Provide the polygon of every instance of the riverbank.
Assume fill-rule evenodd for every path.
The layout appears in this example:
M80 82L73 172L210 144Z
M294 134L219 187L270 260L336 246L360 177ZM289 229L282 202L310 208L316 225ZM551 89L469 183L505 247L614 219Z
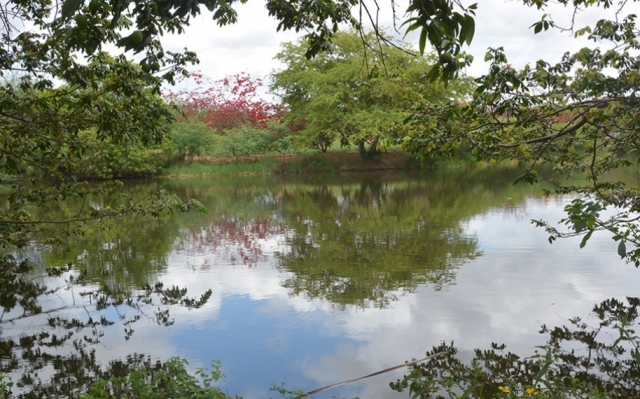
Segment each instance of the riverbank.
M283 155L261 156L237 159L232 157L203 159L167 166L162 172L162 177L176 178L202 176L239 174L254 175L266 174L287 175L365 171L398 170L415 170L435 167L434 162L422 162L413 155L404 151L389 151L374 159L364 161L358 152L347 152L325 153L306 155Z

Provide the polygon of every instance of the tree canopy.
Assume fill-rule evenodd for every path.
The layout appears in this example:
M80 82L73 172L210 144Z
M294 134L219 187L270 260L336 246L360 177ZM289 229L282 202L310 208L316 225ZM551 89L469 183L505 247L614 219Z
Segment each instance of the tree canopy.
M424 78L436 62L433 55L415 56L410 45L367 47L367 43L374 43L374 33L363 36L353 31L336 33L332 39L331 51L321 53L311 59L306 58L307 43L303 38L296 43L285 43L276 58L284 64L284 69L273 74L271 89L281 96L283 105L289 108L288 118L297 125L304 126L300 132L302 139L308 146L324 151L338 138L343 145L353 144L360 147L363 155L372 155L382 140L392 144L397 126L401 125L415 103L445 103L468 95L469 84L465 81L453 81L447 86L441 83L425 84Z
M555 63L539 60L520 69L511 66L503 48L489 48L484 59L490 62L489 74L476 78L473 100L467 103L424 104L416 109L405 128L404 148L422 154L447 153L462 143L473 145L477 158L495 161L513 159L523 162L529 167L520 180L535 182L537 178L534 167L542 163L551 163L560 175L583 175L585 184L557 184L555 191L562 194L570 193L580 195L566 208L565 231L545 221L533 221L549 231L551 242L559 237L585 235L581 245L585 245L595 230L609 230L618 243L618 255L640 265L640 233L637 212L640 207L640 192L635 188L607 180L606 173L613 169L637 165L640 134L638 87L640 66L638 28L631 4L625 3L579 1L561 3L577 12L590 7L614 8L609 12L610 18L602 18L593 25L578 28L574 19L570 27L561 28L548 14L532 26L535 35L550 29L568 30L577 38L585 36L597 45L565 53L561 60ZM546 1L524 2L539 9L548 6Z

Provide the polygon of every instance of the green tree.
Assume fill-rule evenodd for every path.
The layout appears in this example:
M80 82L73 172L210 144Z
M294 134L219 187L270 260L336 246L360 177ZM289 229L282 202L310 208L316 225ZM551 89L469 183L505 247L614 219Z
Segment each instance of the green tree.
M237 159L240 157L250 157L250 156L265 152L265 138L268 133L265 128L250 126L252 125L243 125L243 126L233 129L227 131L224 137L224 147L228 153L229 153Z
M267 128L267 132L264 138L264 147L266 151L283 154L291 149L291 136L292 132L287 124L280 122L270 122Z
M181 33L192 18L206 8L212 12L213 21L219 25L235 23L237 15L230 2L162 0L147 1L129 0L106 2L100 1L66 0L54 3L47 0L10 0L0 4L0 74L4 75L19 71L22 75L12 84L0 85L0 123L2 134L0 142L0 176L29 175L32 179L28 183L13 187L6 204L0 211L0 243L4 246L25 245L32 232L41 226L99 218L128 211L142 212L148 205L111 212L93 209L87 211L70 221L34 220L24 206L30 204L46 207L49 203L71 197L83 197L90 194L91 190L75 183L81 174L80 167L88 149L80 134L86 131L95 131L99 140L109 139L115 144L159 142L167 133L173 113L159 97L161 84L173 83L177 75L186 74L184 66L197 60L193 52L165 52L160 39L164 33ZM309 55L321 50L339 23L354 20L350 14L351 0L322 5L319 9L311 4L293 4L271 1L267 5L270 15L281 22L280 29L306 29L311 46ZM108 45L118 47L120 55L112 56L103 51ZM131 63L130 53L139 54L139 61ZM40 184L45 181L52 184L45 188Z
M161 169L173 156L171 149L164 140L161 145L148 146L136 141L125 146L121 143L114 143L110 138L99 140L94 131L88 131L78 134L86 148L86 153L78 167L79 172L78 179L107 179L151 176L157 174Z
M171 127L169 137L177 156L183 159L192 159L197 156L210 155L214 152L217 142L215 132L203 123L198 121L182 120L184 121L176 121Z
M447 86L441 83L425 84L424 77L435 63L435 56L417 56L410 54L411 49L408 45L368 47L365 41L372 41L375 36L371 33L364 37L354 31L337 33L333 38L329 51L323 52L312 59L305 58L307 43L303 40L293 43L285 43L276 58L285 65L284 69L273 74L271 89L279 95L290 111L287 117L292 121L304 120L304 128L299 134L302 143L324 152L338 138L343 145L357 145L365 159L375 155L379 148L394 141L394 130L409 115L411 107L417 103L443 103L466 97L469 84L465 81L453 81Z
M592 25L578 26L579 18L574 18L567 27L546 14L532 26L533 34L544 34L546 30L561 29L571 32L576 38L585 37L596 44L566 54L555 64L541 59L518 70L511 66L502 48L489 48L484 59L490 62L489 73L476 79L473 100L465 104L422 104L413 114L405 128L404 147L412 151L425 155L448 153L462 144L473 145L476 158L497 161L508 159L521 161L529 167L520 180L536 182L535 166L544 163L552 164L561 175L583 175L584 184L558 184L555 192L578 194L578 198L566 207L567 217L561 221L565 225L563 229L543 221L534 221L549 232L551 242L560 237L582 235L584 246L595 230L608 230L618 243L618 255L640 266L640 227L636 213L640 206L640 190L608 180L605 174L615 168L637 166L637 150L640 144L639 94L640 64L637 18L631 4L577 0L572 2L560 1L562 5L576 12L593 7L613 8L608 19L606 13ZM549 1L523 2L528 6L544 9Z

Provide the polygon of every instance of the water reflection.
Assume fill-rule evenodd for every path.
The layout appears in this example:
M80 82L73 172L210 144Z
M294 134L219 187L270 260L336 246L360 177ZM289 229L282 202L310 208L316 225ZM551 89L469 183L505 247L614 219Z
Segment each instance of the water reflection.
M455 282L455 269L463 263L480 255L475 237L465 235L460 223L465 212L441 212L437 209L439 199L430 193L426 184L391 184L366 182L358 187L325 186L297 192L295 197L285 202L289 225L292 229L285 239L284 251L276 253L277 267L282 271L290 272L291 277L284 280L283 284L292 294L327 301L342 308L348 305L384 308L397 299L396 292L413 292L415 288L428 282L436 289Z
M38 369L42 380L54 373L59 380L52 386L43 380L38 392L71 383L76 389L98 374L99 367L134 352L152 354L152 361L176 355L187 357L192 367L205 366L213 359L221 359L227 379L224 389L251 399L267 397L269 384L284 382L291 388L308 390L383 369L423 355L426 350L444 340L454 340L464 354L493 342L507 342L512 350L528 351L541 342L536 333L540 324L561 325L566 318L586 314L593 303L611 296L637 295L638 276L634 269L619 263L609 238L594 237L586 249L579 252L577 242L563 241L550 246L543 231L530 227L529 218L560 219L563 198L540 199L531 194L540 188L510 184L518 171L501 168L443 171L420 175L359 175L315 177L314 181L255 179L162 181L164 188L201 201L209 210L208 214L178 214L162 220L128 219L113 221L105 230L89 231L62 251L41 246L31 250L49 266L72 263L75 271L82 271L90 287L105 287L122 292L139 293L138 288L161 281L167 286L185 287L195 299L211 290L206 303L198 308L162 306L160 310L170 309L169 323L157 323L156 305L135 309L124 302L97 309L91 296L80 296L78 290L63 289L48 297L46 318L23 320L15 325L1 324L2 339L15 344L2 352L4 370ZM103 315L115 324L96 326L101 343L74 348L72 339L54 350L54 357L20 359L18 353L29 345L18 338L43 331L60 335L73 330L77 338L93 329L80 331L48 323L48 317L67 317L87 321L87 311L95 322ZM387 384L398 376L398 372L320 394L318 398L361 396L368 398L405 397L390 391ZM43 278L50 286L69 287L68 281ZM51 341L36 342L28 349L35 354ZM124 324L137 315L143 315L136 324ZM74 370L66 381L61 371ZM34 389L34 382L25 381L26 389ZM127 327L136 329L132 334L123 333ZM79 367L94 371L83 375Z
M179 239L174 243L173 250L183 252L192 257L201 254L207 254L201 264L193 264L192 269L209 269L212 265L226 262L235 265L243 265L249 267L254 267L260 262L264 262L268 260L263 247L264 241L276 239L284 234L289 229L285 223L266 218L259 218L247 220L240 217L230 217L225 214L211 220L210 224L202 227L184 229Z

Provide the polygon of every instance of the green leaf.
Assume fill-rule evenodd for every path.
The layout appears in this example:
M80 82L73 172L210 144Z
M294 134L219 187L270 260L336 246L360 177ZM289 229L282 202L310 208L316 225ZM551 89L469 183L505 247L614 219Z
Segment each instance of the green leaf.
M541 32L543 26L541 21L538 23L534 24L534 33L537 34Z
M462 38L463 41L467 43L467 45L470 45L473 39L475 32L475 22L473 18L471 16L467 15L466 17L465 15L465 23L463 26L463 30L465 31L465 35Z
M580 244L580 248L584 248L589 239L590 239L593 232L593 230L591 230L584 236Z
M424 52L426 44L427 34L427 30L423 28L423 29L421 32L420 38L419 41L419 52L422 56L424 53Z
M69 18L79 9L83 2L82 0L66 0L63 4L61 8L61 15L64 19L68 19Z
M581 232L587 227L587 220L583 219L578 219L574 221L574 228L576 233L580 233Z
M426 77L427 81L433 82L434 81L438 79L438 78L441 74L441 69L439 65L434 65L431 69L427 74Z
M626 255L626 245L624 241L625 240L621 240L619 245L618 248L618 253L623 259Z
M419 21L417 22L412 24L406 29L404 37L410 32L422 27L422 25ZM410 22L410 19L403 24L404 25L408 22Z

